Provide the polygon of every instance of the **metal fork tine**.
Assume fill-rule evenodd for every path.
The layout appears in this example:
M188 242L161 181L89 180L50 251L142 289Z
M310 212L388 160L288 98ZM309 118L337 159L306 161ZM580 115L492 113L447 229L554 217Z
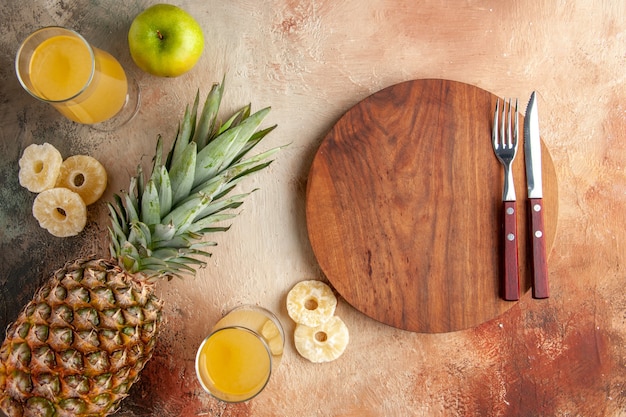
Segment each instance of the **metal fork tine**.
M508 135L507 140L509 146L512 150L517 144L518 132L518 120L517 99L515 105L515 118L514 127L512 132L513 121L512 120L513 116L512 105L512 99L509 99L508 117L507 124L507 131Z
M512 101L509 97L508 107L508 111L506 123L507 135L507 145L511 150L513 146L512 133Z
M516 97L515 106L515 118L514 127L513 146L517 148L518 141L519 125L518 127L519 122L518 105L518 100Z
M499 123L500 103L500 99L498 98L496 102L496 107L494 116L494 120L492 132L492 144L494 148L494 150L499 148L499 144L500 140L498 132L499 132L500 127Z
M506 124L507 126L506 109L506 98L502 104L502 123L500 123L500 141L503 149L506 149L508 142L509 138L511 137L510 132L507 136Z

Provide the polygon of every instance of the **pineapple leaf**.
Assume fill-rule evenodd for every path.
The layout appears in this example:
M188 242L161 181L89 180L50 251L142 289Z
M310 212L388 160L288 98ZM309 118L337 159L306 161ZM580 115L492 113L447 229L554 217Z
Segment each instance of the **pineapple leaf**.
M112 258L115 258L120 251L120 247L117 243L117 241L113 238L112 237L111 242L109 245L109 251ZM109 232L111 233L111 231L109 228Z
M171 224L158 224L154 226L154 230L152 234L153 238L153 244L157 242L163 241L167 241L173 238L176 234L177 229Z
M147 252L148 242L150 242L150 233L147 227L141 227L146 225L140 222L136 222L131 225L130 233L128 237L128 241L136 248L139 253Z
M198 148L201 149L205 147L209 143L212 133L215 128L217 116L220 106L223 93L223 88L224 82L220 84L214 84L206 99L200 119L193 140L198 144Z
M162 166L159 173L159 196L160 216L162 217L171 211L172 204L172 198L173 200L171 182L169 174L166 168Z
M278 125L274 125L267 128L258 131L253 134L248 141L239 154L236 156L235 161L239 161L244 156L262 140L268 134L274 130ZM281 149L281 147L275 149L277 150Z
M170 239L158 242L153 242L153 243L158 243L158 245L153 245L153 251L163 248L183 248L190 247L191 243L190 239L184 236L176 235Z
M151 178L147 183L141 199L141 218L144 223L149 224L159 224L161 219L160 214L160 200L156 184Z
M273 161L269 161L253 166L252 166L244 171L243 169L237 176L235 176L231 182L239 182L236 180L242 179L253 173L264 169L269 166L272 162Z
M251 192L229 195L241 180L269 166L273 156L280 148L275 148L249 157L245 156L277 127L258 129L271 108L267 107L253 113L251 104L242 107L220 124L218 117L224 88L222 84L213 85L199 114L198 106L201 99L197 91L192 107L186 107L169 152L164 153L162 136L158 136L150 175L146 178L139 164L137 174L131 178L128 191L114 195L114 202L108 205L111 224L108 229L111 240L109 247L112 257L117 258L119 265L130 273L139 273L150 282L183 274L195 274L195 268L207 265L202 259L212 255L204 249L217 243L204 240L205 234L229 231L230 224L223 224L239 215L236 211Z
M170 261L171 262L176 263L180 262L181 265L199 265L203 266L207 264L205 262L190 256L180 256ZM205 256L210 255L210 254L206 253L206 252L202 254ZM197 255L195 252L193 255Z
M220 161L227 157L226 153L228 149L237 138L241 129L240 127L233 127L218 136L198 153L193 185L195 186L215 176L218 172Z
M254 190L248 193L236 195L230 198L225 200L215 201L199 212L196 218L198 219L202 219L210 215L221 212L225 210L236 208L240 207L246 197L251 194Z
M225 187L222 187L219 193L217 193L213 196L213 200L219 200L227 195L234 189L236 185L229 182L230 183L224 184Z
M229 119L221 125L215 134L215 136L218 136L225 131L233 127L238 125L242 118L242 114L246 108L242 108L234 114L232 115L230 119ZM249 112L249 106L247 106Z
M228 177L224 173L209 180L195 188L191 191L191 195L186 200L193 198L197 194L201 194L209 196L213 199L217 195L223 191L224 187L228 185L229 181Z
M137 189L136 190L136 195L137 199L136 204L137 212L141 206L141 202L140 200L143 194L145 187L145 180L143 170L141 165L138 165L137 169L136 184Z
M133 197L136 195L134 194L124 194L125 206L127 213L127 223L130 225L135 222L139 220L139 214L137 205L137 199Z
M112 221L112 225L115 229L116 234L121 237L125 238L126 232L121 228L126 225L126 219L122 218L118 213L116 209L112 203L108 203L107 206L109 210L109 214ZM123 209L123 206L120 207ZM121 205L121 199L120 202Z
M129 219L122 199L119 195L115 194L114 197L115 206L114 207L111 203L110 208L115 212L116 216L117 222L121 227L124 234L127 234L128 230L127 226ZM119 214L115 208L116 207L119 208Z
M109 227L109 231L111 239L111 243L114 245L115 249L119 250L121 247L121 243L126 241L126 234L122 233L120 229L119 225L113 223L111 227ZM114 252L110 255L114 256Z
M199 90L198 90L195 97L191 113L191 120L190 127L191 129L189 134L190 138L191 141L195 135L196 124L197 120L197 114L199 102Z
M217 227L213 227L197 228L198 232L199 233L206 234L220 232L225 232L229 230L230 230L230 226Z
M168 262L162 258L154 257L148 257L141 260L142 269L148 269L160 271L166 272L168 266Z
M267 107L255 113L246 119L239 125L228 130L217 137L204 148L199 151L197 161L194 183L195 186L213 176L229 166L239 154L264 118L269 112L271 108Z
M179 255L180 251L176 248L172 248L168 247L169 248L159 248L152 251L152 257L156 259L166 260L168 259L175 258Z
M173 271L173 276L179 276L183 274L195 275L195 269L185 263L187 262L185 257L177 257L179 258L172 259L168 261L168 265L169 269Z
M172 193L172 204L174 205L184 198L188 196L193 184L194 178L193 172L195 171L197 151L196 153L197 146L195 142L191 142L187 146L179 159L174 161L174 163L169 173L170 177Z
M212 225L219 222L223 222L237 217L237 214L233 213L217 213L205 217L196 222L187 230L193 233L204 234L204 230L208 230L210 227ZM231 226L225 226L223 231L227 231Z
M192 138L194 128L199 97L199 93L197 91L192 110L190 111L188 105L186 108L182 124L179 130L179 132L175 141L172 158L172 164L175 164L178 159L182 156Z
M282 147L277 147L256 155L233 165L230 169L232 172L232 178L237 179L247 176L250 174L263 169L270 165L273 161L260 162L269 158L282 149Z
M229 119L216 131L215 136L217 136L230 128L238 126L246 119L250 116L251 112L251 103L242 108L232 115L230 119Z
M162 220L167 223L171 223L180 231L185 231L188 226L197 218L198 214L202 212L203 209L211 203L211 197L202 194L198 194L193 198L186 201L186 202L175 209Z
M125 242L125 237L122 238L118 240L118 239L115 233L112 229L113 228L108 228L109 233L111 240L109 247L111 257L114 258L121 251L121 247L122 247L120 242Z
M224 189L227 184L230 188L246 176L254 172L261 170L270 165L271 161L260 163L259 162L270 157L281 149L281 147L277 147L240 162L232 165L227 169L223 171L218 175L203 183L195 187L191 193L201 192L210 195L215 199L215 196Z
M130 242L126 241L121 248L119 257L121 261L123 268L130 273L134 273L139 271L139 266L138 259L140 258L139 253L137 250Z
M151 179L157 181L159 176L160 169L162 166L163 144L163 140L161 135L157 135L157 142L155 154L153 158L153 164L151 176Z

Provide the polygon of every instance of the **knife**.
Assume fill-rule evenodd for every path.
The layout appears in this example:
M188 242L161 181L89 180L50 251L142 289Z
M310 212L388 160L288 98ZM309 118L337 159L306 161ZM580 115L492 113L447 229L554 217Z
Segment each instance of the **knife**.
M541 299L549 297L548 273L546 253L546 238L544 224L544 215L542 181L541 146L539 130L538 114L536 98L536 92L533 92L528 103L524 123L524 148L530 219L530 232L532 259L532 292L533 298Z

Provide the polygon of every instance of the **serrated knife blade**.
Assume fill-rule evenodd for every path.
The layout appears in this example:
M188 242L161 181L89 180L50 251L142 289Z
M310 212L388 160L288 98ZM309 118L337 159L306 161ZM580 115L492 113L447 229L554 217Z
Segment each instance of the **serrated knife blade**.
M541 150L536 92L533 92L528 103L524 123L524 152L528 192L530 233L532 260L532 290L533 298L549 298L549 293L546 242L546 237L544 225Z

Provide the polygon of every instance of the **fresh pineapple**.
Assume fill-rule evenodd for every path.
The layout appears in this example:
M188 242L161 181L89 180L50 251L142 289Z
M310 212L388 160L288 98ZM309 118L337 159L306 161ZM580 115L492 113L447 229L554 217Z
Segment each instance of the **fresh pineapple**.
M19 183L30 191L38 193L54 187L58 177L63 160L59 151L53 146L48 143L40 144L32 144L26 147L19 161L20 170L18 175Z
M66 188L54 188L44 191L37 195L34 201L32 209L33 215L38 221L41 227L46 229L51 234L58 237L67 237L76 235L84 229L87 219L87 212L86 205L80 195Z
M228 230L216 224L236 217L228 210L240 206L247 194L230 195L236 184L245 177L268 166L277 148L252 156L246 156L274 127L258 130L269 108L250 114L250 105L241 109L223 123L218 122L217 115L223 92L223 83L214 85L197 120L198 95L191 110L187 109L171 151L163 159L162 140L158 137L151 175L146 178L139 167L136 177L132 178L128 192L116 197L110 205L110 259L79 259L68 263L56 272L25 307L8 330L0 351L0 409L10 416L105 416L114 413L152 354L161 321L161 302L153 293L156 282L186 273L193 274L197 266L205 264L200 258L211 255L204 249L215 244L202 239L207 233Z
M107 174L105 168L99 161L92 157L87 155L74 155L65 159L61 165L59 175L56 183L56 187L63 187L71 190L79 194L82 198L86 205L92 204L100 198L106 189L107 183Z
M294 332L294 342L296 349L300 355L312 362L317 363L333 361L341 356L344 352L349 342L349 332L347 327L343 321L337 316L333 316L327 321L316 327L312 327L301 324L297 324Z
M297 283L289 292L287 296L286 305L289 316L297 323L306 325L310 327L316 327L329 320L334 314L337 304L337 300L331 288L322 281L314 280L305 280Z

